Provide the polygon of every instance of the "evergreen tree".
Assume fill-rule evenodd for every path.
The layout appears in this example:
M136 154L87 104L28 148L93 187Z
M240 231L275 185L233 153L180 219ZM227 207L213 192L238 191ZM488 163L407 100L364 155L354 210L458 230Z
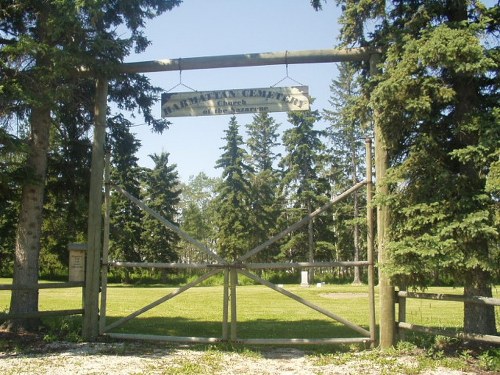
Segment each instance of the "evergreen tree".
M279 126L272 117L265 113L260 113L253 116L253 122L247 125L247 132L248 136L247 143L250 153L251 166L253 166L255 173L251 181L253 197L253 237L252 246L256 246L269 238L276 229L279 212L279 207L276 194L277 193L278 175L273 165L279 156L273 150L279 145L277 131ZM257 256L263 261L271 261L272 256L276 255L277 249L270 248L263 251Z
M146 171L145 180L145 198L148 206L157 212L163 217L172 223L177 225L178 213L178 207L180 200L180 195L178 175L176 170L177 166L169 163L169 153L162 152L161 154L154 154L150 156L154 163L154 169ZM143 220L142 247L143 260L151 262L162 262L166 263L173 262L178 260L178 250L179 236L171 230L166 227L156 219L149 216L145 215Z
M332 148L328 152L332 159L331 179L332 195L338 194L357 183L364 178L363 162L361 156L364 150L364 144L363 140L367 132L362 126L362 111L360 87L355 66L351 63L340 63L339 68L339 76L337 80L333 80L330 86L331 96L329 101L331 109L324 109L324 118L331 123L326 132ZM354 262L360 260L361 249L363 243L361 230L365 215L360 215L360 208L364 200L362 195L357 190L347 199L335 206L334 229L337 241L337 251L354 248L354 254L344 254L343 260L348 260L354 258ZM357 284L361 283L360 267L355 265L353 283Z
M112 157L111 181L135 197L141 198L141 168L137 165L138 159L135 155L140 147L140 143L130 131L130 122L121 116L117 116L108 120L110 130L109 141ZM111 259L134 262L138 262L144 260L141 252L142 212L139 207L120 194L114 194L111 203L110 228L110 254Z
M249 217L253 208L253 199L249 177L253 173L253 169L248 163L248 155L242 146L243 142L235 116L230 119L228 128L225 132L226 145L222 147L223 153L216 163L216 168L222 168L222 180L217 189L218 194L215 200L216 210L216 224L218 236L217 245L220 256L233 261L240 255L244 254L250 247L252 232L252 224Z
M93 100L82 88L93 84L93 76L113 76L114 67L134 48L139 53L147 47L148 41L143 35L144 21L171 9L181 1L146 0L131 2L119 2L97 1L92 2L15 0L1 2L0 37L0 75L2 79L2 110L0 116L4 118L15 117L20 121L29 124L28 146L29 152L25 165L33 177L24 181L21 193L19 216L17 228L13 284L36 285L38 280L40 245L50 129L58 113L66 109L58 104L72 100L82 102L80 108L91 119L94 113L89 109ZM10 311L14 313L33 312L38 310L38 290L14 290L11 295ZM22 319L7 323L10 329L37 330L39 325L38 319ZM162 125L148 117L148 102L136 102L137 107L143 107L146 120L154 126ZM132 77L129 87L137 88ZM80 113L73 113L73 120ZM82 69L86 71L86 75L81 75ZM128 35L123 40L120 35Z
M0 228L0 275L7 276L11 276L13 267L14 256L12 249L15 247L16 219L19 213L20 187L24 179L29 178L29 173L23 169L24 159L26 156L26 147L20 139L10 134L0 127Z
M437 273L451 277L457 282L465 284L464 292L466 296L478 295L491 296L492 271L497 268L500 257L498 250L498 204L493 191L487 185L490 173L495 171L500 139L498 79L500 57L497 42L490 46L482 40L497 37L500 26L498 4L488 9L481 2L457 1L372 2L364 4L340 1L344 8L342 19L342 39L343 43L384 47L386 51L383 57L384 71L373 94L371 104L378 113L383 137L387 140L391 166L389 176L392 183L389 197L379 197L391 204L393 215L389 248L392 262L391 272L394 282L409 286L426 286L433 282ZM466 303L464 311L464 331L488 334L496 333L494 307ZM376 24L371 33L366 33L366 24L375 20Z
M329 190L328 184L324 174L324 151L325 147L321 139L324 131L316 130L314 126L320 117L318 111L306 111L302 112L290 112L288 118L293 127L285 131L283 137L283 143L287 152L280 163L283 175L280 186L283 201L286 202L281 220L288 225L292 224L322 205L328 200ZM329 219L325 216L320 216L315 219L310 221L307 227L290 234L286 242L281 247L282 256L291 261L307 261L312 262L318 258L326 258L330 256L327 242L331 240L328 229ZM309 272L309 281L313 283L313 273ZM321 243L322 246L317 253L315 246Z
M44 208L44 218L42 230L42 244L40 258L40 270L42 275L54 275L66 271L69 258L67 246L69 242L85 242L87 231L87 220L90 173L91 143L88 137L89 123L84 121L78 125L68 120L65 124L62 120L58 125L53 127L51 138L51 145L49 153L46 190Z

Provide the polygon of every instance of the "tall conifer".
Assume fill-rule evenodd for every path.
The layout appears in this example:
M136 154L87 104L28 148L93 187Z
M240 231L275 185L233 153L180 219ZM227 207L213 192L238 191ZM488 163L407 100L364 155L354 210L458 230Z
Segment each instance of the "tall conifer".
M169 163L169 153L161 152L163 153L150 155L154 163L153 169L145 171L144 198L148 206L153 209L173 224L177 225L179 213L178 209L180 198L179 182L176 164ZM178 260L178 250L179 236L159 222L158 220L145 214L142 225L143 229L142 238L142 256L145 261L154 262L173 262Z
M324 172L324 156L325 146L321 139L323 131L315 129L315 125L320 118L318 111L306 111L302 112L290 112L288 118L293 127L283 133L283 142L286 152L280 163L283 175L280 185L281 197L285 203L281 217L283 223L290 224L313 212L318 207L325 203L329 196L329 188ZM322 247L317 255L317 250L318 241L331 240L328 236L328 224L331 220L326 216L322 216L310 221L307 227L292 233L281 247L282 256L291 261L307 261L312 262L316 259L330 256L329 251ZM310 282L312 282L312 272L310 272Z
M379 0L370 2L339 1L343 7L341 39L347 45L382 47L383 74L376 79L371 105L378 113L383 138L387 141L390 164L389 176L390 190L389 197L380 197L379 201L391 204L393 216L388 247L392 266L390 270L394 282L401 285L425 287L442 277L464 285L464 295L491 296L492 275L500 260L498 249L498 201L487 183L498 159L500 140L498 80L500 63L498 51L499 4L488 8L481 3L462 0L436 1L388 2ZM467 332L491 334L496 333L494 307L465 303L464 327Z
M239 126L234 115L230 120L228 128L225 132L226 145L222 147L223 153L216 163L216 167L222 169L222 180L217 189L218 194L215 201L217 213L216 218L216 223L218 235L217 244L219 255L229 260L233 260L247 251L251 245L252 225L251 215L253 204L253 198L249 176L254 171L248 162L248 155L243 147L243 140L239 132Z
M364 171L362 157L364 150L364 139L369 132L363 128L363 114L362 97L360 91L359 76L354 65L350 63L340 63L338 79L333 80L330 86L331 94L329 102L332 107L324 110L324 118L331 123L326 132L331 146L327 153L331 158L331 177L332 195L338 194L364 179ZM360 213L364 197L357 190L347 199L334 206L334 229L336 236L336 251L343 257L338 259L359 261L362 252L361 248L363 243L361 230L366 216ZM354 278L353 283L357 284L361 283L360 266L355 266L354 271ZM354 253L346 253L347 249L354 249Z
M277 159L280 156L275 153L275 148L279 145L278 140L279 135L277 133L279 125L275 120L266 113L260 113L253 116L253 121L247 125L247 132L248 136L247 143L250 154L250 160L255 172L251 179L253 199L253 235L252 246L258 245L268 239L276 229L279 212L279 206L277 196L278 174L275 168ZM259 254L259 258L264 261L270 261L275 254L276 256L277 249L270 249L264 250Z
M140 147L140 143L130 131L130 122L121 116L109 120L110 130L109 141L112 158L111 181L135 197L141 197L141 169L138 165L138 159L136 153ZM110 258L118 260L136 262L141 261L141 222L143 213L138 207L121 194L114 194L111 201L110 240Z
M179 4L179 0L146 0L130 2L84 1L47 1L20 0L16 1L2 1L0 25L0 75L2 79L2 119L11 118L29 124L28 146L29 152L25 163L33 178L23 182L16 238L13 284L18 285L36 285L38 281L40 245L48 151L50 142L50 130L57 118L57 113L65 109L59 104L70 98L79 99L83 104L79 107L86 118L93 118L93 113L88 104L93 102L87 91L81 92L81 87L93 82L96 77L116 78L115 68L133 48L137 52L143 51L149 43L144 34L145 20L155 17ZM38 290L15 289L11 295L10 312L15 313L29 313L38 311ZM149 108L151 104L150 84L142 85L146 101L133 103L134 99L127 100L126 106L134 105L142 109L147 122L158 129L165 125L152 118ZM11 329L37 330L39 325L38 319L24 319L8 322L7 326ZM143 80L125 79L119 81L127 82L130 94L138 87L137 82L148 82ZM73 113L74 119L80 113Z

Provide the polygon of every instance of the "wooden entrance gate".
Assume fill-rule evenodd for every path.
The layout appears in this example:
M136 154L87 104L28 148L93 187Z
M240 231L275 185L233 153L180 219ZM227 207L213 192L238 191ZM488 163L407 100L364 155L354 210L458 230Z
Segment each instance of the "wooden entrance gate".
M203 343L218 342L235 342L247 344L314 344L375 343L375 315L373 238L374 231L372 205L372 165L371 140L366 140L366 180L358 183L332 199L326 204L232 262L226 260L164 218L141 201L118 186L113 186L114 189L163 224L211 258L215 263L196 264L119 262L108 260L110 191L111 184L107 183L105 192L106 206L103 258L101 269L101 299L99 327L99 334L122 339L140 339ZM282 238L305 225L311 220L366 185L367 189L367 260L354 262L270 263L250 263L246 261ZM237 333L237 296L238 274L245 276L346 326L358 333L361 337L313 339L309 338L279 339L273 338L241 339ZM347 266L362 266L368 268L368 284L369 326L368 330L289 291L262 278L250 271L260 269L283 269L287 268L302 269L329 267L344 267ZM222 326L221 337L188 337L111 333L113 329L118 327L159 305L166 302L220 272L224 272L224 288ZM107 289L107 276L109 267L177 268L206 269L205 273L193 282L187 284L130 314L108 325L106 321ZM105 179L109 178L109 168L107 168Z
M86 340L95 340L99 332L99 296L101 273L101 260L103 252L102 229L102 194L104 163L104 145L106 125L108 82L109 77L101 76L96 79L95 114L95 122L90 181L88 227L88 248L86 262L86 286L84 292L84 310L82 336ZM182 59L182 70L188 70L285 64L331 63L346 61L368 61L371 75L379 74L380 51L374 49L352 48L340 50L330 49L326 50L294 51L237 55L197 57ZM387 276L382 270L379 274L379 288L381 312L379 341L382 348L388 348L395 343L395 298L394 289ZM388 166L387 143L380 126L378 113L375 112L373 120L374 126L375 170L377 178L377 191L383 193L388 189L384 182ZM179 70L181 59L137 62L122 64L119 68L119 73L141 73ZM380 203L377 207L377 231L378 261L383 265L387 259L385 248L387 237L386 229L389 221L389 211L386 205Z

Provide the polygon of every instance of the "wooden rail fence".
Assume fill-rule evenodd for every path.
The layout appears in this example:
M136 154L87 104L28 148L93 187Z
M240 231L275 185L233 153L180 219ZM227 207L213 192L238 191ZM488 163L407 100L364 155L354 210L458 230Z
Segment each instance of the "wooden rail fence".
M0 313L0 322L13 319L41 318L46 317L59 316L80 315L84 315L84 308L76 309L54 310L33 312L21 313ZM85 287L85 282L64 282L62 283L41 283L34 285L22 285L4 284L0 284L0 290L30 290L53 289L68 288Z
M399 320L396 324L402 336L401 330L407 330L462 339L465 340L477 341L496 344L500 344L500 336L496 335L487 335L471 333L461 332L449 329L442 329L413 324L406 322L406 302L407 298L443 301L449 301L487 305L500 306L500 299L496 298L476 296L467 297L459 295L447 294L420 293L416 292L400 291L396 291L396 301L398 304Z

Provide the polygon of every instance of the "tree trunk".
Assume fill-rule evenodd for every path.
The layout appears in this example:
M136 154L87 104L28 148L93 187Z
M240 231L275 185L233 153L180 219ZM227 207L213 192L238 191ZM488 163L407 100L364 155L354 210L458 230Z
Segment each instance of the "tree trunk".
M494 305L485 305L466 303L464 305L464 331L467 333L472 333L492 335L497 335L496 328ZM464 296L467 297L477 296L488 297L492 297L492 290L490 282L490 276L488 272L480 269L470 270L467 275L464 290Z
M456 132L458 135L456 148L477 147L479 143L479 132L471 132L466 126L462 126L472 121L470 116L476 108L481 108L479 104L482 100L476 87L472 76L465 74L454 73L451 80L452 86L456 93L456 107L452 117L458 128ZM484 334L496 334L494 306L471 304L465 303L464 308L464 328L465 332ZM466 271L465 278L464 296L481 296L488 297L492 296L490 272L478 267ZM478 191L484 190L484 182L476 166L471 160L460 164L460 176L466 176L468 185L466 191L470 189ZM451 22L466 22L468 18L468 2L464 0L454 1L448 0L447 5L448 17ZM488 241L483 238L476 241L469 241L466 252L478 254L483 259L489 259ZM462 195L462 199L471 199Z
M31 179L24 183L22 190L21 206L17 230L13 280L15 286L21 285L34 286L38 283L40 242L44 193L47 165L47 154L48 150L51 118L49 108L33 108L31 115L30 155L27 161L27 167L31 174ZM25 313L38 312L38 289L12 290L10 308L10 313ZM23 330L32 331L37 330L39 326L39 319L30 318L6 322L5 327L13 331Z

